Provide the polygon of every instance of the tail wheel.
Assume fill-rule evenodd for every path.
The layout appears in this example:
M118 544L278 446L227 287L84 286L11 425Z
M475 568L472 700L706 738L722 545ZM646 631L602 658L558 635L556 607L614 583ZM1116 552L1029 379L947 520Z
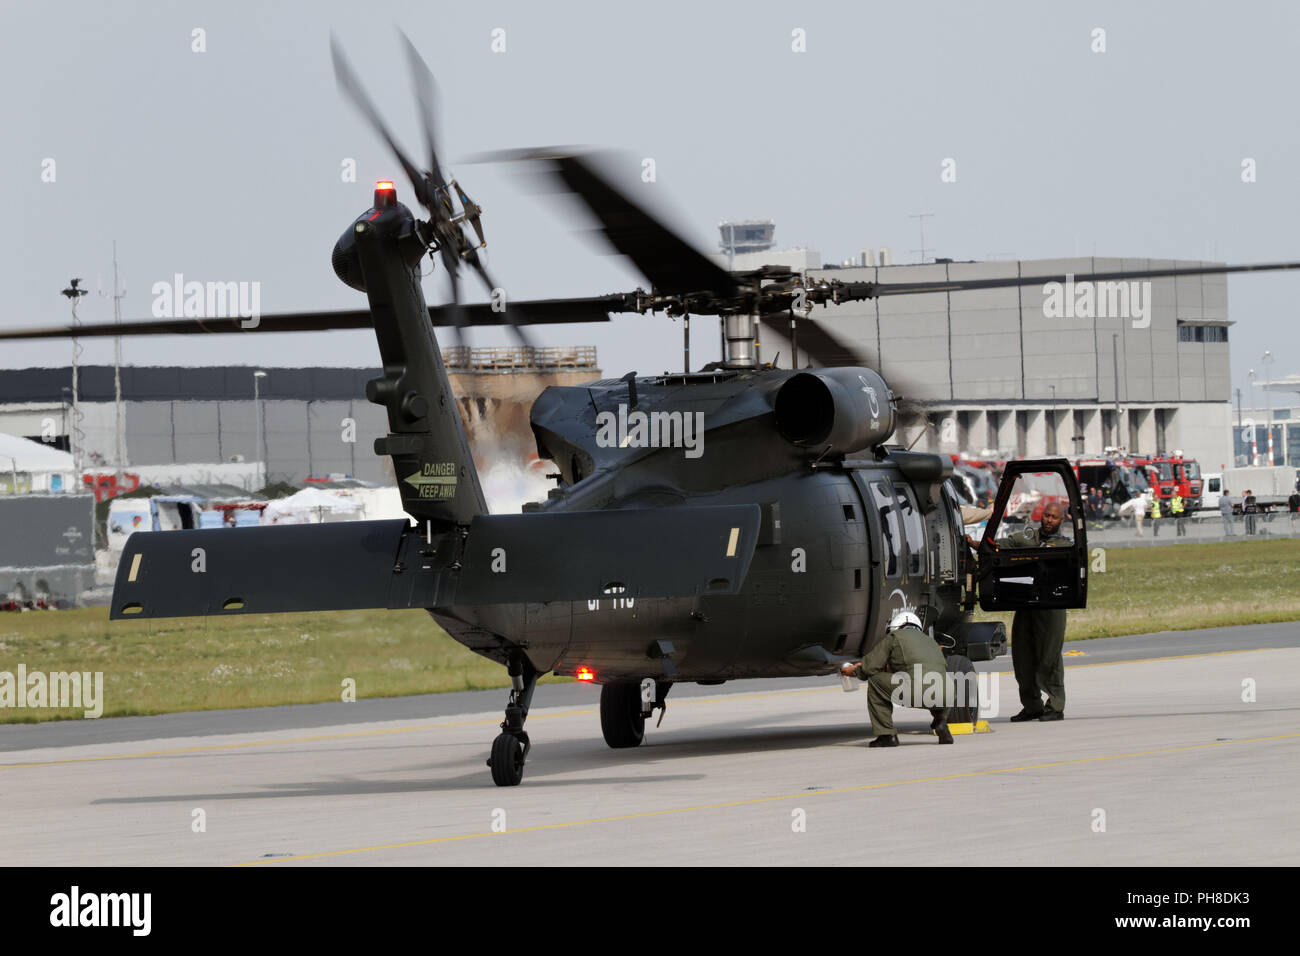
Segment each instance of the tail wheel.
M960 694L964 694L964 698L959 696L958 701L965 705L951 707L948 714L948 723L976 723L980 706L978 685L974 677L975 669L969 658L961 655L952 655L947 658L946 663L948 673L959 675L963 678L956 682Z
M634 747L640 745L644 737L645 718L641 711L640 684L631 682L619 682L602 684L600 703L600 714L602 733L609 747L617 749Z

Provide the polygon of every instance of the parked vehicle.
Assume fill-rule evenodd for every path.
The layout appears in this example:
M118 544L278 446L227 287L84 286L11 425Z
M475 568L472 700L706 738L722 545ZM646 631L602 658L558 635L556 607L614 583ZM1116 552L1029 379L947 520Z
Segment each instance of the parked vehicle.
M1241 514L1241 500L1248 488L1255 494L1257 507L1264 513L1286 509L1288 498L1300 485L1296 478L1300 475L1293 466L1247 466L1227 469L1220 473L1206 473L1204 477L1205 488L1204 503L1205 508L1217 508L1224 488L1228 490L1230 497L1234 500L1233 513Z

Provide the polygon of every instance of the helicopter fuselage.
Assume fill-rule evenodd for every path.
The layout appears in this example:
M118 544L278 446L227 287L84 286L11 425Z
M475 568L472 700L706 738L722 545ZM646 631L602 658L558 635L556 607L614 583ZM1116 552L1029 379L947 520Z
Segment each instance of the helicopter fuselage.
M451 635L474 650L504 663L511 652L521 648L537 671L580 676L601 682L643 679L703 681L829 673L866 652L898 609L915 610L940 633L956 628L964 619L966 550L957 499L942 483L952 466L938 456L883 450L876 456L819 458L817 450L797 447L777 433L773 396L795 373L788 370L724 371L600 382L585 386L551 387L538 400L531 415L540 455L556 463L558 484L546 502L526 507L526 511L559 512L750 504L762 511L758 543L738 594L647 598L618 587L589 600L437 609L431 613ZM598 418L632 403L646 418L703 414L709 423L693 458L689 448L599 440Z

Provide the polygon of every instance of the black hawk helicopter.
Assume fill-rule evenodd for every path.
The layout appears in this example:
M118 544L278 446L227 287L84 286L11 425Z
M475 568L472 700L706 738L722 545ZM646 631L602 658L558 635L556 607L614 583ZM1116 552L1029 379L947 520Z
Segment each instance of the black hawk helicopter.
M400 202L392 182L378 183L371 206L349 225L333 249L337 277L368 297L366 310L262 316L260 332L374 328L385 372L367 384L366 397L387 410L389 434L375 440L375 453L391 457L408 520L141 533L129 537L117 573L110 618L153 618L373 608L424 608L456 641L506 667L513 685L489 763L496 785L519 785L531 744L524 724L539 676L549 672L599 682L602 736L611 748L635 747L674 683L832 674L873 647L898 609L913 610L942 645L953 673L1006 652L1004 626L970 621L975 602L987 610L1084 607L1087 589L1086 532L1076 479L1064 458L1008 463L978 556L967 545L949 458L889 444L902 415L910 411L876 370L809 316L812 306L898 295L1040 285L1065 276L887 284L814 279L777 266L735 273L718 267L612 185L583 154L560 151L517 153L584 201L612 248L630 258L650 282L651 291L493 306L460 304L457 280L462 263L495 288L476 251L484 246L481 208L441 172L432 131L432 75L408 39L429 168L422 172L400 149L338 49L332 47L339 86L394 152L427 219ZM721 317L724 360L698 372L614 379L544 390L530 412L539 457L557 464L557 488L519 515L490 515L433 329L506 324L526 343L528 324L608 320L610 312L660 312L685 317ZM1067 509L1070 547L1009 549L1000 534L1025 519L1045 477ZM0 332L7 339L243 331L238 320L189 319ZM1076 274L1075 283L1296 268L1300 263ZM420 283L424 256L441 261L451 281L451 303L428 307ZM759 361L759 326L787 333L796 354L789 370ZM682 439L690 421L702 421L695 458L678 444L637 441L631 421ZM797 369L799 348L818 366Z

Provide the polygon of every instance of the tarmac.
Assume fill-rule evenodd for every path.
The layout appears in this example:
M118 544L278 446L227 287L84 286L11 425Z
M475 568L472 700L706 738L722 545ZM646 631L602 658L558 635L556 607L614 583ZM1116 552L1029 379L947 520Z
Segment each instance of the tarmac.
M527 724L533 744L521 787L496 788L484 763L501 719L504 691L474 692L343 703L0 727L0 863L8 865L697 865L925 865L1294 865L1300 861L1300 720L1300 623L1286 623L1069 642L1067 649L1067 718L1057 723L1007 722L1019 708L1009 656L979 667L997 689L997 712L987 716L992 730L939 747L921 710L898 710L899 749L870 749L865 690L846 695L835 677L674 687L662 727L649 727L642 747L612 751L600 738L597 686L578 684L540 687Z

